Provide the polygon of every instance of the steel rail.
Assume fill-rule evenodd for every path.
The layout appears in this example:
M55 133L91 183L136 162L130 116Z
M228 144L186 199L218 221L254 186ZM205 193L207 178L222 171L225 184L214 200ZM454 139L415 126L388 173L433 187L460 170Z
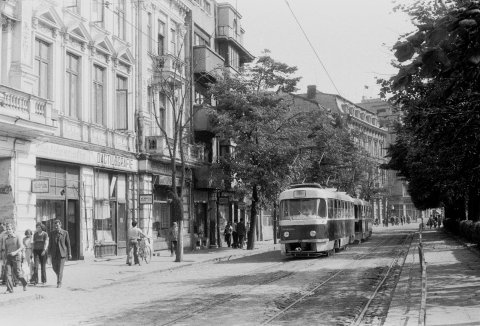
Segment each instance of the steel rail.
M266 325L270 323L277 318L282 315L290 309L306 298L314 294L317 290L336 277L345 272L345 269L342 269L332 275L326 280L311 290L306 293L302 296L286 307L284 308L273 316L260 324L262 325ZM389 240L389 238L378 244L367 253L359 255L353 258L356 261L358 261L369 255L373 254L375 250Z

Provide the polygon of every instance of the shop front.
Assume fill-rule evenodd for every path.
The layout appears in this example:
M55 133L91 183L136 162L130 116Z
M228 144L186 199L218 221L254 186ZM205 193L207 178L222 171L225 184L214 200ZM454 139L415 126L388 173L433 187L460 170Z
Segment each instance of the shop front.
M71 242L73 259L82 259L86 256L100 257L126 254L127 230L131 220L136 217L138 204L135 194L138 188L137 163L133 155L126 153L111 154L70 147L63 145L47 143L38 146L36 170L36 179L32 180L32 190L36 195L36 222L42 222L50 232L53 228L53 221L59 218L69 234Z

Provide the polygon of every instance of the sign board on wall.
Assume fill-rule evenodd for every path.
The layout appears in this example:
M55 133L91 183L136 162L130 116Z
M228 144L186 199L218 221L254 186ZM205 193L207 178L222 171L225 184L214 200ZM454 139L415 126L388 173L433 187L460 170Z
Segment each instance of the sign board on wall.
M153 204L153 195L151 194L140 194L139 197L139 202L141 205L152 204Z
M33 181L32 179L31 189L32 193L49 193L49 179L34 179Z
M37 145L37 157L42 158L57 160L93 166L113 169L131 172L138 172L138 161L133 156L104 153L52 143L45 143Z

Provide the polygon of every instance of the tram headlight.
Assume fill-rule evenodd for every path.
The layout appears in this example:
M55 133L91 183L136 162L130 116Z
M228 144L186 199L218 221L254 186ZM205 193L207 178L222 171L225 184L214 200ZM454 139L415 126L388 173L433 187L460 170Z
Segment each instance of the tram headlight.
M310 231L310 235L311 237L315 237L316 236L316 232L317 231L314 230Z
M289 232L287 231L284 232L284 237L287 238L289 237Z

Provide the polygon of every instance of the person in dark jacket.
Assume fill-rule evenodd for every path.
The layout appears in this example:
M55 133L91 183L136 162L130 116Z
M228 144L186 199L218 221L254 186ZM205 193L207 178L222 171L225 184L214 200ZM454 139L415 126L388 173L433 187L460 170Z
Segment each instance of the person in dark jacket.
M62 285L63 273L64 265L67 259L71 259L71 249L69 236L68 231L61 229L61 220L55 220L54 225L55 229L51 233L49 237L50 243L50 252L52 263L52 267L57 276L57 288L60 288Z
M240 222L237 225L238 244L238 247L243 249L246 233L246 228L244 218L241 218Z

